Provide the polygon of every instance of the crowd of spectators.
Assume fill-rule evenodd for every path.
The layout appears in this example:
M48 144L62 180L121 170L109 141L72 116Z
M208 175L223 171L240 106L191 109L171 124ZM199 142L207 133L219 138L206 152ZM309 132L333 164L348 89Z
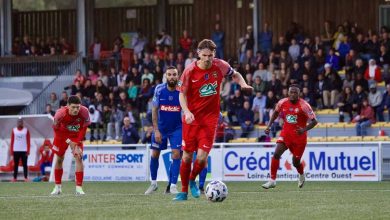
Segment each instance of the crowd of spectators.
M32 39L27 35L26 35L21 39L18 37L15 38L12 45L12 54L18 56L39 56L62 55L66 55L73 54L75 51L73 45L68 42L66 38L62 37L58 39L56 38L48 37L46 40L39 37Z
M259 51L254 51L254 42L253 28L248 26L244 36L239 39L238 57L229 59L231 66L239 72L254 89L253 95L241 94L239 86L230 79L225 79L221 87L221 103L222 111L226 111L228 120L222 124L242 126L242 137L246 137L253 129L255 124L266 124L269 120L275 105L279 100L288 96L288 85L299 84L302 92L301 96L315 109L339 109L339 122L349 121L357 123L357 135L365 135L367 126L378 121L384 121L383 111L390 107L389 85L390 43L389 30L384 27L377 33L371 30L365 32L355 23L345 22L333 30L330 22L326 21L316 36L305 35L302 27L294 22L284 35L277 37L277 43L272 42L273 36L271 25L265 23L259 35ZM176 50L174 50L172 38L164 31L158 34L154 40L147 39L140 29L132 42L134 49L134 55L129 69L123 69L113 66L108 69L90 69L85 73L77 71L72 84L61 95L60 100L55 93L50 98L45 112L52 114L58 107L66 104L65 100L69 94L80 96L83 104L89 108L93 119L91 127L91 140L100 139L121 139L136 142L149 139L145 137L131 136L124 138L125 133L137 131L149 123L146 117L139 116L150 114L150 102L156 85L164 81L164 71L169 66L176 66L180 74L188 64L196 60L196 41L187 30L183 31ZM224 58L224 32L220 24L215 24L215 30L210 37L217 43L217 57ZM124 46L119 36L113 44L117 51ZM89 51L93 54L98 48L99 40L96 40ZM386 92L376 88L383 80L386 85ZM128 124L123 127L124 120ZM277 123L273 129L279 128Z

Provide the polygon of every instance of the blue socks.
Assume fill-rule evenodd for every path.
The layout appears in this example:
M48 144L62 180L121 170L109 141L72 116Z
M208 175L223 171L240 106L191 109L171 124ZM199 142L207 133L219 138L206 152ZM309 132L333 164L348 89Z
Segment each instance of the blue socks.
M200 172L199 177L199 188L204 188L204 186L207 175L208 168L206 167Z
M151 179L154 180L158 179L157 178L157 173L159 165L159 160L160 159L156 158L151 157L150 166Z
M180 167L181 159L173 159L171 164L170 171L170 180L169 182L173 184L177 184L179 172L180 171Z

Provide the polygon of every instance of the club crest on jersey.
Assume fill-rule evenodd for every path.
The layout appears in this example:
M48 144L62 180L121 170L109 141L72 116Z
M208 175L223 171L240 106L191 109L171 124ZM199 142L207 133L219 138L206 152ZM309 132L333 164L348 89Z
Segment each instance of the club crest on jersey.
M168 99L170 101L174 100L173 99L173 96L169 96Z
M204 77L206 81L207 80L209 79L209 74L207 72Z
M177 84L178 87L181 87L182 85L182 81L180 79Z
M298 113L299 111L299 109L297 108L295 108L295 113Z
M218 77L216 76L218 76L216 71L212 72L213 77L216 78Z
M292 115L288 114L287 116L286 114L286 121L291 124L296 124L297 122L297 116L296 115Z
M79 122L82 120L79 118L77 118L76 121Z
M200 95L200 97L204 97L213 95L217 94L217 82L213 82L215 83L209 83L204 85L199 89Z
M80 127L79 123L78 125L68 125L67 128L68 130L74 132L78 132L80 128Z

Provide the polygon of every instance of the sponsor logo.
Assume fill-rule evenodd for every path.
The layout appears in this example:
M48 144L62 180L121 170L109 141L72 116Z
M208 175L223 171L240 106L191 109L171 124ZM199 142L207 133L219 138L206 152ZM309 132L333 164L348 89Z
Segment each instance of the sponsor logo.
M74 132L78 132L80 129L80 125L79 124L77 125L68 125L67 128L68 130Z
M217 94L217 82L213 82L215 83L209 83L204 85L199 89L200 97L205 97Z
M297 116L296 115L292 115L288 114L286 117L286 121L291 124L296 124L297 122Z
M179 112L181 111L181 107L179 106L162 105L161 105L160 108L161 111L174 112Z
M144 155L145 154L110 154L103 153L99 154L86 154L83 156L83 160L86 161L91 164L92 163L119 163L143 163Z

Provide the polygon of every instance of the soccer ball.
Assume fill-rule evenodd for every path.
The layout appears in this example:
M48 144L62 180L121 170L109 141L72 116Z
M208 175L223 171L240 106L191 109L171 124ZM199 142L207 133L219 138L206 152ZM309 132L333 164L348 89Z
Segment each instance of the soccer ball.
M221 202L225 200L228 194L228 190L226 185L221 181L220 181L216 180L218 181L213 181L208 184L205 191L205 195L208 200L212 202Z

